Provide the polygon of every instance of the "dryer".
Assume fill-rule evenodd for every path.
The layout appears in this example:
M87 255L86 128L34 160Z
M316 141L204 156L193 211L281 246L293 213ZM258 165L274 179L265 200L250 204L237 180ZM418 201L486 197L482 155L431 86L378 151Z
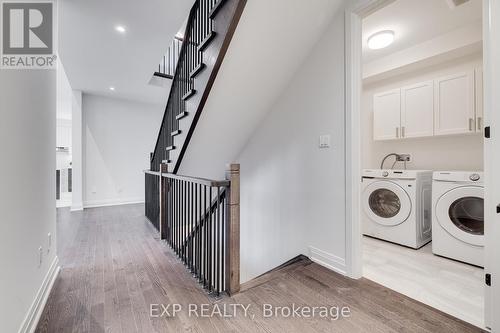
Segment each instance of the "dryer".
M484 266L484 195L483 172L443 171L433 173L433 238L432 249L434 254L482 267Z
M394 170L364 169L362 175L362 196L361 200L362 212L362 224L363 234L409 247L417 249L428 243L431 239L431 227L432 171L424 170Z

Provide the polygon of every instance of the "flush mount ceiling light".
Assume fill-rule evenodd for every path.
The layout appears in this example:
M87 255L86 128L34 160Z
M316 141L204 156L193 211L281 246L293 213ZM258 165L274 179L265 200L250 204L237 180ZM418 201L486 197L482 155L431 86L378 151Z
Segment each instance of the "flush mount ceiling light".
M115 87L112 86L108 88L112 91L115 91Z
M376 33L372 35L368 38L368 47L373 50L381 49L387 47L393 43L395 39L395 35L394 31L390 30L384 30L386 31L381 31Z
M124 33L126 32L126 28L125 27L121 25L117 25L116 27L115 25L115 30L120 33Z

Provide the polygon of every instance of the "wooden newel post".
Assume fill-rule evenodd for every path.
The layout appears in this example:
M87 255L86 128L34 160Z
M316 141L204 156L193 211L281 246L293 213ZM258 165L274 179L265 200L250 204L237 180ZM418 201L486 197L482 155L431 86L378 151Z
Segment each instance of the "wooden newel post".
M226 180L230 181L229 195L227 202L227 215L226 226L227 230L226 241L226 247L227 251L226 260L226 291L231 295L239 292L240 288L240 164L229 164L226 169Z
M160 169L159 190L159 194L160 198L159 202L160 208L159 213L160 211L159 218L159 231L161 239L165 239L167 230L166 225L166 220L167 222L166 216L167 212L166 207L166 201L168 189L167 188L167 178L161 176L161 174L168 172L168 164L160 164Z

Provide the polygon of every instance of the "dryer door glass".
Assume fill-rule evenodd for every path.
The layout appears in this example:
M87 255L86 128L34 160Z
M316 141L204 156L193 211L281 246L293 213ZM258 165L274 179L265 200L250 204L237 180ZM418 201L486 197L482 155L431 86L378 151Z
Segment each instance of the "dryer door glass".
M374 213L380 217L385 218L391 218L397 215L401 208L401 202L397 194L392 191L387 189L382 188L374 191L370 194L369 201L369 205L371 209Z
M475 235L484 235L484 202L483 198L468 196L470 197L465 197L455 200L450 206L448 214L451 220L458 228L468 233Z

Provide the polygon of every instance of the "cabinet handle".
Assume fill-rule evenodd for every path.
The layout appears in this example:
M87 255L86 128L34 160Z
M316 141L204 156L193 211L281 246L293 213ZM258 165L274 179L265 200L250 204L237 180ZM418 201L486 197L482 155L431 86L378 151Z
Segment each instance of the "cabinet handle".
M405 135L405 126L402 126L401 129L401 135L404 139Z
M474 128L473 123L473 119L471 118L469 118L469 131L473 131Z
M482 131L482 117L477 117L477 129L478 131Z
M396 138L399 138L399 127L396 127Z

